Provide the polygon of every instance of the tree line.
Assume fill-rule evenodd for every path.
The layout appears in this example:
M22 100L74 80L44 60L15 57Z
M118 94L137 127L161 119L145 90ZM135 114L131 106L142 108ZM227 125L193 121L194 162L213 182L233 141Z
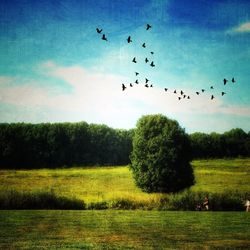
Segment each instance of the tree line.
M134 133L133 129L129 130L115 129L109 127L105 125L89 124L85 122L77 123L46 123L38 124L16 123L4 123L0 124L0 168L32 168L73 166L86 165L125 165L130 163L130 157L132 150L132 141ZM242 129L236 128L222 134L214 133L209 134L201 133L194 133L189 135L192 152L192 158L216 158L245 156L250 156L250 132L246 133Z
M58 123L30 124L22 123L0 124L0 168L27 168L58 167L84 165L125 165L129 163L129 156L132 149L132 138L133 130L114 129L105 125L89 124L85 122L77 123Z

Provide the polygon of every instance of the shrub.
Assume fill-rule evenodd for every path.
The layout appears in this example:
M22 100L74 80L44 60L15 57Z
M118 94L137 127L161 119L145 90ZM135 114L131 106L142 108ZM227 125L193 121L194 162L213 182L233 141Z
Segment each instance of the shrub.
M137 126L133 140L133 150L131 156L131 167L136 184L144 191L149 192L176 192L181 190L194 184L194 177L193 170L190 164L191 158L191 148L189 138L185 132L176 121L168 119L168 118L162 115L147 115L149 116L144 116L137 122Z
M100 201L102 202L90 202L92 203L88 204L87 209L94 210L101 210L108 209L108 203L104 201Z
M72 199L65 197L58 197L52 192L32 192L34 193L29 192L25 193L23 192L19 192L15 190L0 191L0 209L85 209L85 204L82 200Z

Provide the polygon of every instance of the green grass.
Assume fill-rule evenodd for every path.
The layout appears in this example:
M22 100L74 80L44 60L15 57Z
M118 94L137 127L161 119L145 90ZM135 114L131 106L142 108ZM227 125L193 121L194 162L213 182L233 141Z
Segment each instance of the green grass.
M0 211L0 249L249 249L250 243L250 233L249 229L250 213L240 212L189 212L143 211L139 210L129 211L115 210L95 211L27 211Z
M56 195L70 198L83 200L88 204L99 202L113 202L120 201L121 199L137 203L143 203L154 204L167 197L167 195L154 193L152 194L143 193L140 189L135 186L132 174L127 166L122 167L89 167L75 168L53 169L25 170L0 170L0 191L5 192L6 189L13 189L22 192L49 192L52 190ZM192 164L194 168L196 183L190 190L196 192L219 193L235 190L242 194L250 191L250 159L232 159L227 160L209 160L193 161Z

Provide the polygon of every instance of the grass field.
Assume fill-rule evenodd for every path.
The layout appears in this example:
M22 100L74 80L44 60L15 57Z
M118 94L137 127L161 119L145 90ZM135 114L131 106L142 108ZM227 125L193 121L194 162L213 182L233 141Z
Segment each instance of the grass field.
M140 189L135 186L133 178L129 168L125 167L95 167L52 169L26 170L0 170L0 191L4 191L7 189L14 189L20 191L48 191L52 190L57 196L65 196L71 198L75 198L83 200L87 203L107 201L108 202L122 198L139 202L157 203L161 199L167 196L163 194L151 194L143 193ZM242 193L246 192L250 193L250 159L233 159L231 160L209 160L193 161L192 164L194 168L196 183L191 189L193 191L201 191L211 193L218 193L233 190L237 190Z
M236 212L193 212L145 211L137 210L131 211L115 210L95 211L48 211L0 211L0 249L249 249L250 243L250 213Z

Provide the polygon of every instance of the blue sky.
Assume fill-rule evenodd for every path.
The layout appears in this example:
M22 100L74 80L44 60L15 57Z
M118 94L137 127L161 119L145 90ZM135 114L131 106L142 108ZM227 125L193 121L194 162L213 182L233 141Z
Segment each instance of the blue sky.
M116 128L133 128L141 115L161 113L176 120L189 132L223 132L236 127L242 128L248 132L250 121L249 73L250 59L250 2L246 0L229 1L223 0L212 1L204 0L191 1L185 0L145 1L119 0L49 1L5 0L0 2L1 19L0 34L0 122L72 122L85 120L90 123L103 123ZM101 36L96 31L97 27L102 28L108 39L108 42L101 40ZM178 100L180 90L184 92L192 98ZM149 78L154 88L144 88L145 78ZM146 56L157 65L153 68L144 62ZM146 23L152 24L152 29L145 31ZM195 92L205 88L204 93L197 96ZM132 43L128 44L126 40L129 34L132 38ZM137 65L131 62L134 56L138 59ZM129 87L138 78L140 84ZM123 82L127 87L125 91L120 90ZM224 87L223 78L230 79ZM145 41L147 48L140 47ZM231 82L232 77L236 78L236 83ZM135 77L135 71L140 72L139 76ZM227 95L220 96L223 90ZM176 88L178 95L172 93ZM169 88L166 93L163 88ZM212 94L216 97L210 100ZM212 84L214 89L209 89Z

